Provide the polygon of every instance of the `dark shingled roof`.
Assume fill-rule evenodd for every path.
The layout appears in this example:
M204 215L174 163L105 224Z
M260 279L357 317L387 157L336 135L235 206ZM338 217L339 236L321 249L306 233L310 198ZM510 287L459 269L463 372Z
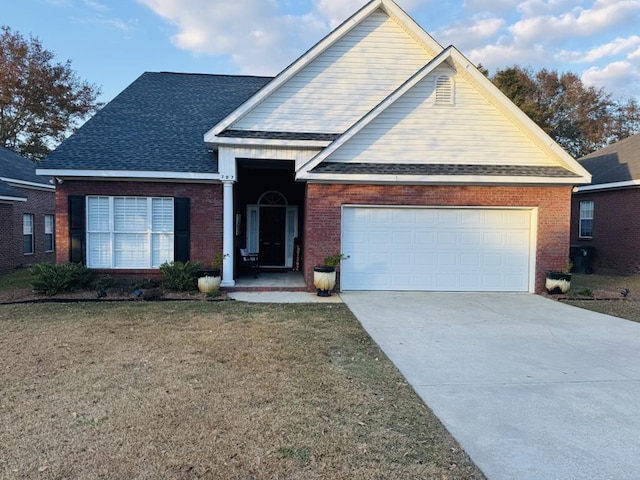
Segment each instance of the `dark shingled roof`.
M13 180L41 184L50 186L50 177L39 176L35 173L37 164L30 160L25 158L6 148L0 146L0 177L9 180ZM26 199L21 192L5 182L0 180L0 197L6 197Z
M534 166L500 165L428 164L408 164L348 163L324 162L313 168L312 173L349 174L413 175L466 175L489 176L516 176L570 178L579 178L576 174L559 166Z
M48 177L36 175L36 170L38 164L4 147L0 147L0 177L13 180L50 185Z
M217 160L204 143L203 137L206 132L269 82L272 78L262 77L146 72L97 113L44 160L39 168L53 169L162 171L175 172L218 173Z
M236 130L230 129L219 133L217 137L238 138L265 139L290 140L300 140L333 141L340 137L340 134L339 134L304 132L284 132L258 131Z
M640 134L636 134L590 154L578 160L582 166L592 174L592 185L607 183L621 182L633 180L640 180Z
M14 199L21 198L27 199L20 192L4 182L5 181L0 181L0 197L10 197Z

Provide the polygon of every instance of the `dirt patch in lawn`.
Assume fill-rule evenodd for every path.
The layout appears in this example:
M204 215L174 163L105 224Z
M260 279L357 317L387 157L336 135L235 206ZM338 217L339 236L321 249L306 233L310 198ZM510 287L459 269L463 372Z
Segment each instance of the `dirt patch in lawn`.
M0 478L270 479L275 478L308 479L482 479L483 475L358 324L345 305L280 305L233 302L131 302L119 303L2 305L0 311Z

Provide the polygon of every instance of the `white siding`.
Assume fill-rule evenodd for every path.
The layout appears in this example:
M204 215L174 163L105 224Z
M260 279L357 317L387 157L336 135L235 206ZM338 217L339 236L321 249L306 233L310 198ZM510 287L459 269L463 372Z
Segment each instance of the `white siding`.
M328 49L247 115L230 128L253 130L342 133L434 57L434 53L424 49L402 28L385 13L380 10L373 14Z
M240 158L249 159L256 159L294 161L296 169L320 152L320 149L303 149L257 146L227 146L220 147L218 156L219 162L219 171L224 178L235 179L236 175L236 159Z
M540 148L486 98L467 82L463 76L457 75L450 67L442 66L432 72L325 160L335 162L487 164L551 165L556 164ZM434 99L434 81L445 72L453 75L454 95L453 104L435 104Z

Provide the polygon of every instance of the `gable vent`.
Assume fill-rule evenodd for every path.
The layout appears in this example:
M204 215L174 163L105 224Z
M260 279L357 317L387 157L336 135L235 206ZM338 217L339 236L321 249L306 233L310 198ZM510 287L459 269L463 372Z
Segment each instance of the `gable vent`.
M436 78L435 99L435 104L446 104L450 105L454 103L454 85L453 80L450 76L446 75L441 75Z

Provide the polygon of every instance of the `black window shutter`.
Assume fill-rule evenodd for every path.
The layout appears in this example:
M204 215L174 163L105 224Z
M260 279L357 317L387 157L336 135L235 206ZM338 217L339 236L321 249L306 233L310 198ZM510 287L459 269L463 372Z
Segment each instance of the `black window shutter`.
M69 261L76 263L86 264L85 251L85 240L86 236L85 221L85 196L69 196L68 201L69 244L70 246L69 257Z
M184 262L190 260L190 198L174 198L174 260Z

